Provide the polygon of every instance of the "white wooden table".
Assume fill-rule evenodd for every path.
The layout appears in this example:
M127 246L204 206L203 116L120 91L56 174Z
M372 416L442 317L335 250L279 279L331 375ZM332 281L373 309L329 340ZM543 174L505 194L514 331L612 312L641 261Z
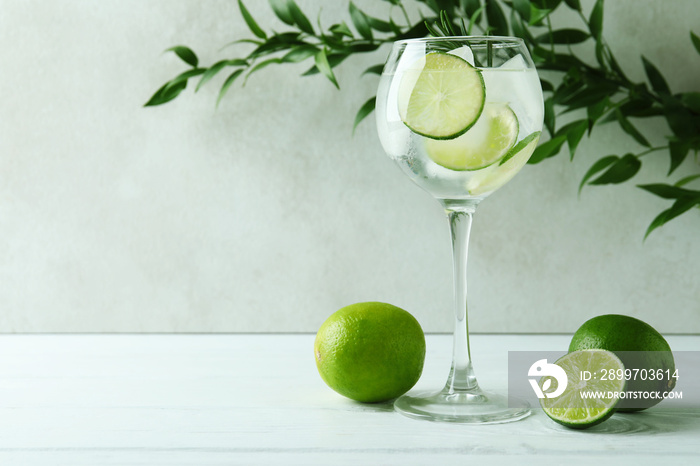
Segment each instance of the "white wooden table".
M662 404L639 414L617 414L604 424L609 432L568 430L553 423L539 411L523 421L502 425L471 426L415 421L393 412L390 404L364 405L347 400L327 388L316 372L312 350L314 334L291 335L0 335L0 465L22 466L27 465L233 465L446 464L477 465L512 464L700 464L700 420L697 413L685 414L665 411ZM507 388L507 350L565 350L569 336L476 335L472 337L472 352L481 385L487 388ZM429 335L427 360L423 376L416 389L436 388L446 379L452 343L448 335ZM673 336L668 339L674 350L700 350L700 336Z

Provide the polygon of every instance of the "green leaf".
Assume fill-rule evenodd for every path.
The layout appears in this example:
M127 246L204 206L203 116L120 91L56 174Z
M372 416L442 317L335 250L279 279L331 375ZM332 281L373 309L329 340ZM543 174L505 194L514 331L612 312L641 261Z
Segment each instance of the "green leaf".
M309 45L300 39L301 32L289 32L287 33L277 34L270 37L248 55L250 59L272 54L281 50L288 50L297 45Z
M484 6L479 7L475 12L471 14L469 24L467 30L468 34L470 34L473 29L474 25L478 23L479 22L483 12L485 8L485 4Z
M502 9L496 0L486 0L486 15L490 30L493 35L508 36L509 34L509 27L506 18Z
M239 43L248 43L253 44L257 46L262 46L265 42L258 40L244 38L227 43L222 49Z
M220 102L230 87L237 78L243 73L244 69L238 69L228 76L228 77L223 84L221 88L217 99L216 106L218 108Z
M334 84L337 89L339 89L339 86L335 77L328 59L326 49L320 49L315 56L315 65L318 70L323 74Z
M700 174L694 174L696 175L691 175L683 178L674 184L674 186L679 187L689 183L697 179L700 179Z
M533 58L539 59L540 65L538 68L543 69L554 70L564 72L569 72L573 69L588 69L592 68L573 54L567 54L555 53L538 45L534 45L532 49Z
M238 4L242 15L249 28L253 34L262 39L266 39L267 35L260 27L249 12L243 3L242 0L238 0Z
M602 33L603 27L603 18L604 0L597 0L590 15L589 20L589 29L592 35L596 41L600 41Z
M518 14L524 21L529 22L530 18L531 11L530 6L530 0L513 0L512 3L514 9Z
M483 8L481 4L481 0L460 0L461 7L462 7L469 17L473 16L477 10Z
M700 199L700 191L696 191L685 189L675 186L664 184L649 184L645 185L637 185L638 187L658 196L667 199L696 198ZM693 175L696 176L700 176L700 175Z
M689 152L690 148L688 144L682 142L676 141L671 141L669 144L669 150L671 162L669 170L667 176L671 174L683 162Z
M528 44L534 42L534 39L524 24L526 21L519 17L515 11L516 10L511 10L511 15L510 22L513 33L514 36L519 37L525 40Z
M626 181L633 177L638 172L641 167L641 163L637 157L632 154L628 153L617 161L604 172L604 173L594 180L588 183L592 185L613 184L618 184Z
M584 86L584 81L577 79L564 79L555 91L552 97L554 103L561 105L566 104L571 99L577 96L577 94ZM582 95L587 99L589 94L584 91Z
M536 164L547 158L555 156L560 150L566 140L566 136L558 136L540 145L536 148L528 162L530 164Z
M663 77L656 67L642 55L642 59L647 77L652 87L657 93L662 94L670 94L670 90L668 85Z
M420 1L428 6L432 10L437 14L442 10L450 9L454 7L456 2L453 0L418 0Z
M356 7L352 1L349 4L349 11L351 18L357 32L364 38L368 40L373 40L372 30L367 17L363 12Z
M310 45L303 46L297 46L293 47L287 54L282 57L282 62L289 63L297 63L305 60L310 57L315 55L318 51L317 47Z
M397 37L401 36L403 34L402 29L402 28L395 23L393 19L394 18L390 18L390 25L392 29L392 33Z
M648 141L631 123L618 108L615 111L616 116L621 127L625 132L631 136L640 144L649 148L651 145Z
M589 179L618 161L619 157L615 155L609 155L600 159L591 166L584 176L579 186L578 192L579 196L582 190L582 189Z
M381 44L381 42L376 42L372 43L358 43L351 45L342 51L351 54L354 53L359 53L370 52L376 50ZM329 61L330 59L330 53L329 55ZM338 52L341 53L343 52Z
M531 4L531 11L530 16L529 25L533 26L537 25L552 12L550 9L542 9L538 8L533 4Z
M200 80L195 89L195 93L205 84L215 76L219 71L225 67L230 66L247 66L247 60L237 59L232 59L230 60L222 60L216 63L204 72Z
M557 136L564 135L566 138L570 153L570 159L573 159L576 149L588 127L588 119L582 119L570 123L560 128L557 132Z
M383 71L384 65L380 64L372 66L371 66L365 70L362 74L363 75L368 74L372 74L381 75Z
M581 9L580 1L578 0L565 0L565 3L572 9L578 11L582 10Z
M182 81L186 81L190 78L200 75L204 74L207 70L204 68L195 68L184 72L180 74L174 78L170 81L170 85L175 85Z
M691 37L691 40L697 52L700 54L700 37L699 37L691 31L690 33Z
M271 58L258 63L253 67L250 70L247 74L244 81L244 87L247 82L250 76L254 73L272 64L279 64L284 61L280 58Z
M198 64L198 59L196 55L189 47L183 46L173 46L175 47L168 48L165 52L173 51L178 57L191 66L196 68Z
M227 66L227 60L223 60L216 63L209 68L207 70L203 75L196 87L194 92L197 92L204 84L210 80L222 69Z
M605 112L607 108L609 101L607 98L605 98L587 107L588 128L589 136L595 124Z
M617 61L611 53L607 53L607 57L610 65L613 71L619 75L619 77L621 77L623 81L625 81L629 82L629 80L618 63Z
M331 68L333 68L338 65L343 61L349 56L347 53L336 53L328 54L327 52L327 60ZM319 73L319 69L315 64L301 75L303 76L309 76L314 75Z
M698 132L696 128L693 116L683 105L680 100L670 95L662 94L660 95L662 103L664 115L671 130L680 139L692 138L696 136Z
M182 73L166 83L158 90L154 94L144 105L144 107L161 105L170 101L177 97L186 87L189 78L202 74L207 70L199 67Z
M689 92L687 93L681 94L681 100L684 105L692 111L700 115L700 92Z
M392 28L391 23L368 15L366 15L369 24L371 28L377 31L381 32L388 33L392 32Z
M537 7L547 9L554 10L558 7L562 0L532 0L532 1Z
M287 0L287 6L289 11L293 19L295 24L299 27L300 30L308 34L313 35L315 34L313 28L311 24L306 16L299 7L294 0Z
M145 107L161 105L170 101L177 97L187 86L187 81L181 81L173 85L169 82L164 84L161 88L157 90L151 98L143 105Z
M605 44L602 40L598 40L595 44L595 53L596 59L601 69L606 69L607 65L607 57Z
M294 19L290 11L288 1L286 0L269 0L269 4L277 17L286 24L292 26L294 25Z
M550 135L555 135L555 126L556 116L554 110L554 100L552 96L544 101L544 123Z
M677 200L672 206L672 207L660 213L652 222L649 226L645 234L644 239L646 239L652 231L689 210L700 203L700 199L683 198Z
M343 35L351 38L355 36L354 35L345 22L343 22L339 24L335 24L329 28L329 31L337 35Z
M582 88L573 94L565 95L559 99L558 103L566 107L567 107L566 112L573 110L593 105L605 99L609 96L614 95L618 90L617 85L614 83L602 82L597 84L594 83Z
M620 111L627 117L634 116L646 116L651 112L656 113L657 115L664 115L660 108L652 108L654 103L652 100L645 98L638 98L631 94L630 95L629 100L625 103L619 106Z
M363 104L356 115L353 126L352 134L354 135L356 128L361 121L374 111L376 103L376 97L372 97Z
M542 34L534 39L538 42L560 44L576 44L584 42L591 37L588 33L579 29L567 28L563 29L555 30L550 33Z

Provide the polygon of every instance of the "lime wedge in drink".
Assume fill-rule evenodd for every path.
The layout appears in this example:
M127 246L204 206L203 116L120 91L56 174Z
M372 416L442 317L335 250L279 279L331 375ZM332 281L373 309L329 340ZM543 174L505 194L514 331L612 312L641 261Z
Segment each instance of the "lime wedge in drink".
M433 52L422 57L406 70L399 86L399 95L398 104L400 117L406 126L416 133L431 139L453 139L464 133L473 126L481 114L485 99L485 90L484 81L480 71L458 56L440 52Z
M614 353L603 350L584 350L569 353L555 362L567 375L567 386L560 396L540 398L540 403L546 415L558 423L570 428L579 429L584 429L598 424L609 418L614 412L619 400L615 395L625 391L624 364ZM553 383L559 383L555 378L548 376L540 378L539 387L547 395L546 389Z
M530 134L513 146L498 164L494 164L481 171L477 172L467 183L467 189L471 195L479 195L494 191L504 185L514 177L527 162L537 146L541 132L538 131Z
M475 124L464 134L454 139L448 140L439 140L425 139L425 148L428 155L434 162L446 168L454 170L478 170L489 166L503 159L515 144L518 135L519 127L516 115L508 105L501 103L486 103L481 115Z
M511 159L522 152L525 153L525 149L531 149L530 154L534 152L534 148L536 148L541 132L538 131L530 134L524 138L511 148L504 158L500 161L499 165L503 165Z

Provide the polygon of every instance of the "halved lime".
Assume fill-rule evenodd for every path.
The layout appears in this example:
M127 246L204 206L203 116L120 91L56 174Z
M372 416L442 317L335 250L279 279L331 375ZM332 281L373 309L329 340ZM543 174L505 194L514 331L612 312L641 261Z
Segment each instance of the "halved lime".
M540 403L546 415L558 423L570 428L581 429L589 428L602 422L612 416L620 399L619 394L625 391L624 364L614 353L603 350L584 350L569 353L554 363L566 372L567 380L566 388L561 395L551 398L541 398ZM558 383L555 378L548 376L541 378L539 385L541 389L553 383Z
M399 86L399 113L404 124L417 134L434 139L453 139L464 133L473 126L481 114L485 100L485 85L480 71L458 56L440 52L433 52L424 56L406 70Z
M425 139L425 148L428 155L434 162L446 168L454 170L478 170L498 162L506 156L515 143L518 135L519 127L517 117L513 111L507 104L499 103L486 103L481 115L474 126L461 136L450 140L439 140Z
M467 182L467 189L471 195L479 195L494 191L504 185L514 177L528 161L537 146L541 132L538 131L530 134L513 146L503 158L499 164L494 164L484 170L477 173Z

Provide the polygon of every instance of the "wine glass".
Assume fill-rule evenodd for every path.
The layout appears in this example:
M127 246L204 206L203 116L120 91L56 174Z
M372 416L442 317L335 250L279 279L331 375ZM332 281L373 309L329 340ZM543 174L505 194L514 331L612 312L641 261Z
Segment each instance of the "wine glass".
M384 150L414 182L437 199L445 209L451 230L453 258L455 322L452 365L446 385L440 392L401 396L394 404L396 411L414 418L465 423L497 423L519 420L531 414L526 402L484 391L478 386L470 355L467 316L467 253L472 218L478 203L509 181L525 164L537 146L543 122L543 103L541 86L531 58L522 40L514 37L482 36L455 36L403 40L395 42L383 70L377 94L376 113L378 133Z

